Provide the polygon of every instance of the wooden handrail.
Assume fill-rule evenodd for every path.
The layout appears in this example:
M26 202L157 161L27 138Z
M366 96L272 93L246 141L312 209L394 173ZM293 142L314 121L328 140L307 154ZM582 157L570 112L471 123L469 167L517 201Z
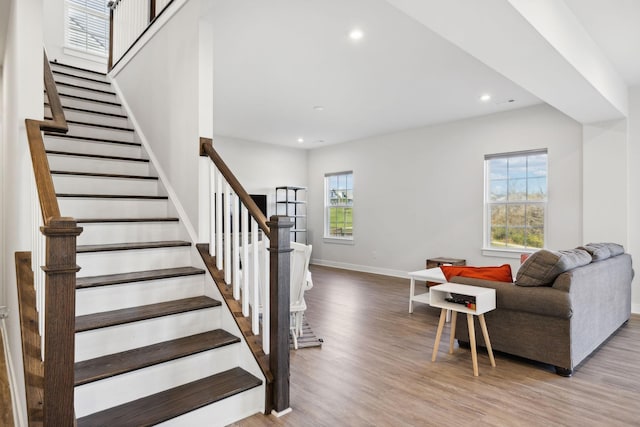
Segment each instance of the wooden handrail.
M270 231L265 216L248 193L246 191L232 172L213 147L212 138L200 137L200 156L208 156L213 162L237 195L241 201L247 208L250 214L256 221L262 231L269 235Z

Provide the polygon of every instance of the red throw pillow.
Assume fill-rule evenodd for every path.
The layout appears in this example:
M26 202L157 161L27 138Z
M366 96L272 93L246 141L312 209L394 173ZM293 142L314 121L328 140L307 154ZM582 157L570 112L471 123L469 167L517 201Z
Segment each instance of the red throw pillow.
M504 264L500 266L477 267L465 266L442 266L440 267L447 281L448 281L453 277L459 276L486 280L497 281L512 283L513 279L510 264Z

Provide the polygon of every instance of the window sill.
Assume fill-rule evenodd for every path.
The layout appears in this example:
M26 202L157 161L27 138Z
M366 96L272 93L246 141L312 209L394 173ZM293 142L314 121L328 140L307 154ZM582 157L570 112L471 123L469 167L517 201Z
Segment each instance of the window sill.
M89 53L85 51L79 50L73 47L65 46L63 49L64 54L71 56L73 56L98 63L106 65L108 60L107 56L100 55Z
M353 245L355 244L353 238L349 238L329 237L325 237L327 236L323 237L323 242L325 243L332 244Z
M524 249L520 250L506 249L486 248L482 248L482 255L484 256L506 258L510 258L519 259L521 256L521 254L530 254L536 251L535 249Z

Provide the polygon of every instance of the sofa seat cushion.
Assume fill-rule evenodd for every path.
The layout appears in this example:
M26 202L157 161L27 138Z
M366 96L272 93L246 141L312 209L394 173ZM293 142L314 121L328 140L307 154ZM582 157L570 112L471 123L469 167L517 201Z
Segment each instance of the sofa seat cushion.
M542 249L530 255L520 267L517 273L515 285L526 287L551 286L557 276L566 271L589 264L592 260L591 256L587 251L580 249L554 251Z
M560 318L567 319L571 317L573 313L569 292L551 287L523 287L508 283L463 277L453 277L450 282L485 287L496 289L496 309L502 310L505 309L519 311Z

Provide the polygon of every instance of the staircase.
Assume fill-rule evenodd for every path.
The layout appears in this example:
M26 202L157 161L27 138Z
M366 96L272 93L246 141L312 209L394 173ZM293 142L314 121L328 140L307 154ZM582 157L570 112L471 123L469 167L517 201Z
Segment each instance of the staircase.
M230 316L205 271L197 265L199 257L179 219L169 214L175 211L144 152L123 108L105 75L52 62L52 69L69 128L68 135L45 132L45 147L62 216L76 217L78 225L84 229L77 242L77 262L81 269L77 276L75 358L75 410L79 426L198 425L225 425L265 409L265 387L258 367L247 363L239 331L227 320ZM45 95L45 118L51 115Z

